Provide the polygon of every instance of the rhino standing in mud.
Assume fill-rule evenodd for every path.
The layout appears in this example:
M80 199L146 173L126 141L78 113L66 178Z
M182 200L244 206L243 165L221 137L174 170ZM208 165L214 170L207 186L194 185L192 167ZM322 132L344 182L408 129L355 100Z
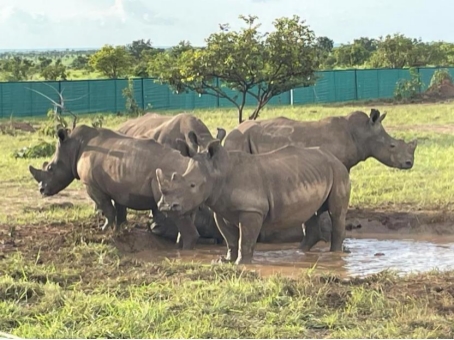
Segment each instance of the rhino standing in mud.
M126 209L157 211L157 205L160 195L157 185L155 174L157 168L162 168L166 171L184 171L189 161L189 157L184 157L179 151L163 145L152 139L142 139L130 137L105 128L94 128L81 124L70 133L65 129L59 129L57 133L58 137L57 149L51 161L41 170L29 165L29 170L39 185L39 191L44 196L55 195L68 186L75 179L81 180L85 186L89 196L103 212L106 219L103 229L115 226L117 231L126 218ZM187 215L176 218L171 213L169 217L178 228L181 235L183 249L192 249L199 238L199 234L193 223L195 210Z
M166 145L174 149L179 149L178 139L186 140L187 145L193 153L197 151L197 146L192 143L187 137L190 131L194 131L197 135L200 143L204 146L214 139L208 128L202 120L191 114L182 113L172 116L153 113L147 113L139 117L127 120L116 131L132 137L143 138L152 138L161 144ZM223 239L215 223L213 214L211 210L201 205L196 213L195 224L201 237L213 239L219 244ZM155 234L170 239L178 239L178 229L170 220L163 218L158 212L152 215L151 231ZM226 135L226 130L218 126L216 139L222 141Z
M282 117L258 121L246 121L230 132L225 139L224 146L228 151L239 150L254 154L262 154L289 145L304 147L320 147L334 155L344 164L348 171L360 162L372 157L387 166L400 169L412 169L414 162L414 156L417 145L417 141L406 142L392 137L385 131L381 121L387 116L372 108L369 117L365 112L355 111L346 116L338 116L325 118L318 121L298 121ZM258 241L265 242L293 242L301 240L304 236L303 231L300 224L287 224L283 230L269 233L262 232ZM330 231L329 220L327 224L322 223L318 234L311 232L305 235L309 244L315 244L320 240L329 241Z
M174 212L182 216L204 203L214 211L216 222L226 241L228 249L225 261L233 261L237 264L251 262L257 239L261 230L279 230L282 225L306 223L311 230L313 224L318 225L318 217L321 212L329 212L333 225L330 251L342 251L345 234L345 221L350 195L350 182L348 170L336 157L320 148L301 148L293 146L287 146L268 153L252 155L241 151L229 152L216 140L209 143L207 147L192 156L185 172L156 169L159 190L163 193L157 207L162 211ZM311 250L305 238L300 245L303 250ZM197 142L196 134L192 133L188 137Z

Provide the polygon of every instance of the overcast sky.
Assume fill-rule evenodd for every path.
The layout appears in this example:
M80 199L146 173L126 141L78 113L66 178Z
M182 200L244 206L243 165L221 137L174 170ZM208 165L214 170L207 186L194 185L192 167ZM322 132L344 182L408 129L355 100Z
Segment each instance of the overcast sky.
M238 14L253 14L258 16L263 25L263 30L270 30L273 19L283 16L291 16L296 13L307 22L317 35L327 35L337 43L346 43L360 36L376 37L397 32L426 41L439 40L454 42L454 30L452 23L454 0L275 0L176 0L168 1L146 0L0 0L0 49L63 48L99 47L105 44L125 44L138 39L151 39L154 46L172 46L183 40L188 40L194 45L199 46L204 44L204 39L211 33L218 30L218 23L230 23L233 28L239 25Z

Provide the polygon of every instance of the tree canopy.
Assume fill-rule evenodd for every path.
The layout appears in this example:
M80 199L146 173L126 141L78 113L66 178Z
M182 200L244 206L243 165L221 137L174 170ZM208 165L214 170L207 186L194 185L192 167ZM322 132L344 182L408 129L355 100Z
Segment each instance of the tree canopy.
M149 73L163 83L169 84L178 93L191 90L203 95L211 95L228 100L238 108L239 122L243 122L243 110L248 96L254 98L258 104L248 118L256 120L260 111L273 97L297 87L313 85L315 81L314 71L316 67L316 39L314 34L306 24L296 15L291 18L280 18L273 21L274 31L267 33L260 32L256 16L239 16L246 26L237 31L231 30L229 25L220 25L220 31L212 34L206 39L207 45L202 50L188 47L182 50L181 45L177 48L157 56L149 65Z
M93 68L101 73L105 76L109 78L115 79L124 76L128 75L132 66L132 61L131 56L128 52L124 46L117 46L105 45L98 51L94 54L90 56L89 63Z

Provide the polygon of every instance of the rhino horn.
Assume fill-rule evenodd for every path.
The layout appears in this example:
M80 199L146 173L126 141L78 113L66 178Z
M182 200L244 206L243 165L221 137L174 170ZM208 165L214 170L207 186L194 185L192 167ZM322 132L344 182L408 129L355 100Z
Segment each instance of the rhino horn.
M43 177L43 170L37 169L30 165L29 168L30 173L31 173L34 178L38 183L42 181Z

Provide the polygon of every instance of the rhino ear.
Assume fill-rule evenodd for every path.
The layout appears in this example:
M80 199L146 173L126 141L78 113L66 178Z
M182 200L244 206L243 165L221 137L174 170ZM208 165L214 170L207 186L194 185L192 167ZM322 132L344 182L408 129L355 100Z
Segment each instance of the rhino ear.
M221 147L220 141L218 140L213 140L208 144L207 148L210 158L213 158L219 150Z
M188 157L193 157L194 153L191 150L188 144L183 140L179 138L177 138L176 141L176 148L183 156Z
M216 139L218 139L221 143L223 140L226 136L226 130L222 128L219 128L218 126L217 130L217 134Z
M384 120L387 114L386 110L378 119L377 122L380 123Z
M57 135L60 141L60 142L64 142L68 137L68 133L67 129L61 128L57 131Z
M43 170L48 166L49 162L45 161L44 163L43 161L42 168Z
M370 120L372 124L375 124L379 118L380 117L380 113L379 111L375 109L371 109L370 116Z

